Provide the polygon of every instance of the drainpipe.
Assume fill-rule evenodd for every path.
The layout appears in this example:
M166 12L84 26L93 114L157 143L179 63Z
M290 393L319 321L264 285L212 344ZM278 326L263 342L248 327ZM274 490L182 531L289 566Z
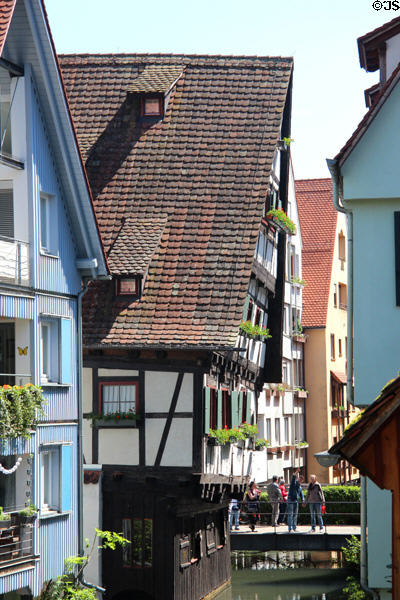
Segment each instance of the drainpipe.
M78 392L77 396L78 402L78 490L78 555L83 557L84 553L83 522L83 434L82 430L83 414L83 369L82 348L82 299L88 288L88 280L87 277L84 281L82 290L78 293L77 304L77 349L78 383ZM83 586L89 588L94 589L102 595L106 590L101 587L85 581L83 571L80 575L80 581Z
M342 205L339 200L339 168L336 159L327 159L327 164L331 174L333 187L333 203L336 210L347 215L348 231L348 271L347 326L347 401L354 405L353 388L353 213Z

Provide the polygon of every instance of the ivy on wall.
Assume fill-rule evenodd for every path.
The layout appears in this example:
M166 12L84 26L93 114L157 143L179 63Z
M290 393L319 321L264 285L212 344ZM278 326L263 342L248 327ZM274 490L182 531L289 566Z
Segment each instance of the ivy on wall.
M29 439L33 429L44 415L44 408L46 404L46 400L43 395L42 389L38 386L29 383L23 386L10 386L8 385L0 386L0 438L12 439L19 437Z

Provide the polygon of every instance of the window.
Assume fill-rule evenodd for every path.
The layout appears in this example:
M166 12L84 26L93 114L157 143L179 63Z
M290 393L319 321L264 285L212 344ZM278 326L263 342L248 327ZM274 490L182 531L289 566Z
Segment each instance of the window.
M138 382L123 382L119 381L117 382L110 382L100 383L100 414L105 415L113 415L120 412L123 415L131 413L136 415L138 411L137 398Z
M342 231L341 231L338 236L338 256L339 258L342 262L343 263L346 259L346 239ZM345 267L342 263L342 269Z
M222 427L225 428L225 427L230 428L231 426L231 398L230 394L228 390L222 390Z
M139 295L139 291L138 278L128 278L118 279L116 283L117 283L117 295Z
M284 419L284 444L287 445L289 444L289 419L290 418L286 417Z
M277 419L275 419L275 440L277 445L279 446L281 443L280 421L280 419L279 418Z
M333 299L334 307L337 307L337 284L334 284L334 288Z
M334 334L331 334L330 338L331 342L331 360L335 360L335 338Z
M132 542L123 548L122 557L124 566L134 568L148 568L152 567L152 561L153 557L152 553L153 541L153 524L152 519L143 518L124 518L122 521L122 527L123 537Z
M340 358L342 355L342 341L340 338L338 341L338 354Z
M40 476L41 498L41 514L44 515L49 512L63 512L71 510L72 490L72 445L52 445L42 447L40 453Z
M283 324L283 333L287 335L289 334L289 307L286 305L284 305Z
M146 97L142 99L142 116L162 116L162 99L159 97Z
M303 374L303 360L301 359L293 359L293 383L295 387L303 387L304 383Z
M346 310L347 308L347 286L344 284L339 283L339 308L342 309Z
M70 318L43 317L40 324L40 341L41 363L41 384L51 383L71 384L72 380L72 322Z
M268 417L265 421L265 438L269 441L271 441L271 419L269 418Z
M40 196L40 242L41 250L45 253L56 255L58 250L57 245L57 218L55 197L41 191Z
M209 555L217 551L216 545L216 542L215 527L214 523L209 523L206 527L206 541L207 555Z
M250 299L248 305L247 313L245 321L251 321L252 319L254 303L252 299Z
M11 115L10 111L11 107L11 80L7 72L2 69L2 73L0 75L0 125L1 147L1 152L10 156L12 152L11 125Z
M212 429L216 429L217 427L217 411L218 407L217 396L217 390L213 388L206 388L206 390L209 389L210 395L210 428Z
M288 377L288 365L286 361L284 360L282 364L282 379L284 383L290 383Z

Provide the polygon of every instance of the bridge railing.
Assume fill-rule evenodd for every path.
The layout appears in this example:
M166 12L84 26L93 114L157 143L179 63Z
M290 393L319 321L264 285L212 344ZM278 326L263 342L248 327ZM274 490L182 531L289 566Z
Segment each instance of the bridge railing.
M296 526L308 525L311 529L311 517L310 504L306 503L293 503L289 502L283 503L278 502L274 503L261 500L258 504L257 510L254 502L248 501L239 502L239 521L241 525L265 525L273 527L274 531L283 531L284 526L288 527L288 505L297 505L293 511L296 515ZM360 502L348 501L336 502L326 502L322 504L313 504L315 512L315 528L318 532L320 529L319 514L322 519L322 527L324 533L329 533L329 528L334 527L350 525L356 526L360 524ZM276 514L272 509L272 504L276 505L279 512L278 520L281 522L276 525L273 522L273 515ZM233 527L235 524L235 519L233 515L232 521Z

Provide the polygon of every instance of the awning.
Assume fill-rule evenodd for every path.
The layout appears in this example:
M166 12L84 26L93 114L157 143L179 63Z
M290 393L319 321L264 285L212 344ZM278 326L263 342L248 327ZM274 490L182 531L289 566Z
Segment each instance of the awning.
M337 381L345 385L347 384L347 375L345 372L333 371L331 369L331 376Z

